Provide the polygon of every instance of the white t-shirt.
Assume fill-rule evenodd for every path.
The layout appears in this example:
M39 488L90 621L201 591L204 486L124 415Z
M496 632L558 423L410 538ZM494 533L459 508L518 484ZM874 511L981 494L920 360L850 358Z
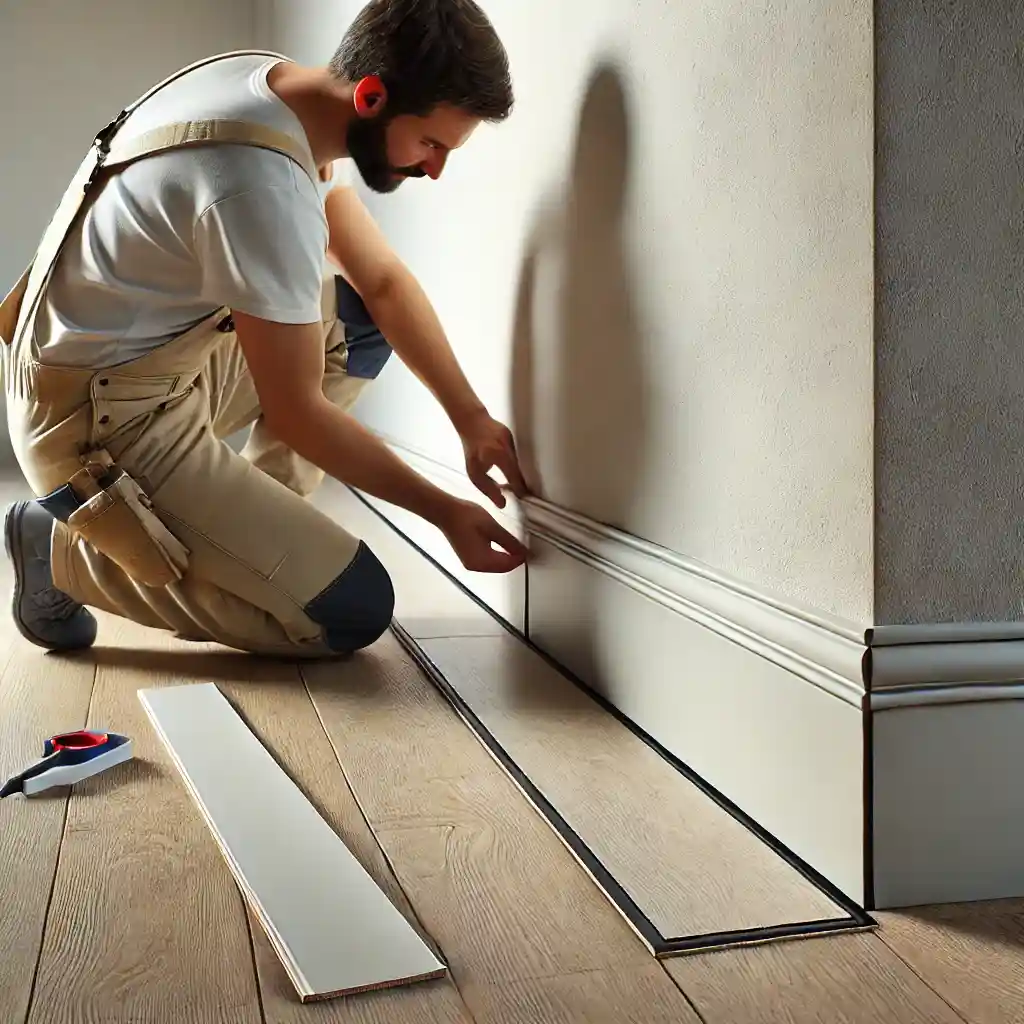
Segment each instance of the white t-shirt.
M247 145L218 144L171 151L131 163L111 179L67 238L39 315L48 319L47 343L39 355L44 363L100 369L117 365L147 353L224 306L280 323L308 323L320 321L322 284L328 233L323 201L330 188L350 181L349 160L335 170L333 180L317 186L293 160L277 152ZM291 135L309 152L308 141L298 118L267 86L266 74L280 59L240 54L197 68L157 92L131 114L119 131L128 137L177 121L224 118L260 123Z

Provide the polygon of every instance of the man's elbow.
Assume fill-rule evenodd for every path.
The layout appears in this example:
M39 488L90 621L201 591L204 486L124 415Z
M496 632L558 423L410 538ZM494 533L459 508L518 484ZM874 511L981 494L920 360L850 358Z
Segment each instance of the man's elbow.
M371 317L378 326L388 317L388 311L403 304L408 293L408 286L412 275L400 263L382 271L370 281L364 283L361 288L356 288Z
M321 406L326 402L322 393L315 396L301 396L292 401L282 402L264 402L261 411L264 424L268 431L282 443L300 455L304 455L310 448L310 443L322 430Z

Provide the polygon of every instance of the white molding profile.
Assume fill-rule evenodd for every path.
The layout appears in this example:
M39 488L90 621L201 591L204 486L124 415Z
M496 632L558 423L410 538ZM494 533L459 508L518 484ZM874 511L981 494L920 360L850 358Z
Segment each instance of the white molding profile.
M442 977L447 970L243 721L213 683L157 687L138 691L139 699L220 848L239 887L264 928L303 1003Z
M855 628L835 619L774 599L709 568L652 543L592 521L580 515L536 499L523 502L529 533L622 583L646 597L722 635L839 698L859 707L865 692L862 667L865 649Z

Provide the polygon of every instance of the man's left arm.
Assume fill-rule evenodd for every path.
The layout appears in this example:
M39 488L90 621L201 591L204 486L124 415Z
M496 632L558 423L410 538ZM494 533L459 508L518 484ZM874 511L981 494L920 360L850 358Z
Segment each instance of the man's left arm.
M463 373L434 308L416 278L392 250L382 232L353 189L342 186L329 191L324 205L330 230L328 256L358 292L379 330L401 359L437 398L462 440L468 474L475 485L499 507L506 505L500 486L488 473L494 467L502 472L515 496L524 497L527 490L516 454L513 436L506 426L491 417Z

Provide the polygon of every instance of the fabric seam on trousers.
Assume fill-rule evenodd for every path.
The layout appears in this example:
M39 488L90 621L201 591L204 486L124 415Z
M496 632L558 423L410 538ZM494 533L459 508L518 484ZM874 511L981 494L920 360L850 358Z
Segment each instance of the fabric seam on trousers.
M256 576L292 604L295 609L312 620L305 611L305 606L274 582L271 578L260 572L241 558L226 549L205 533L170 512L160 509L159 513L200 537L209 544L237 565Z

